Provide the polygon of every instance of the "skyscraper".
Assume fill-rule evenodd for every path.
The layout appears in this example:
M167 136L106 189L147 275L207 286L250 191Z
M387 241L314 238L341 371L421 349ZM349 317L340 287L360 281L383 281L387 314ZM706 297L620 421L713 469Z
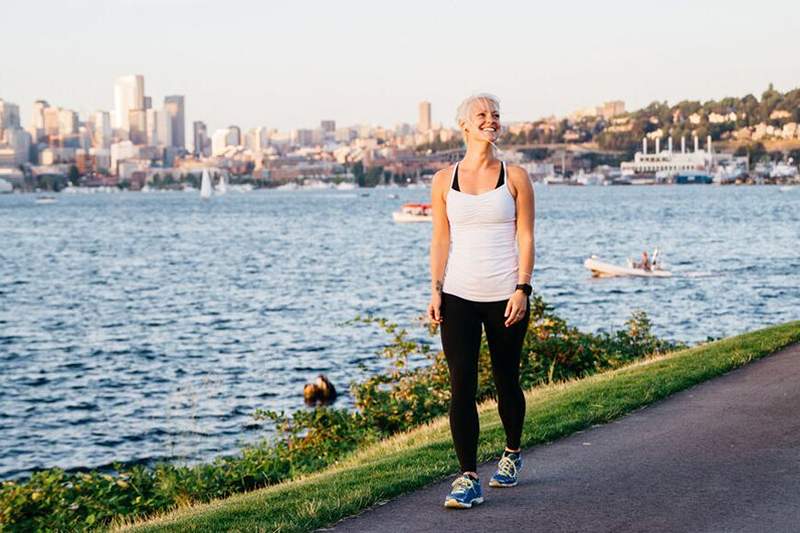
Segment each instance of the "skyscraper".
M94 140L94 146L97 148L108 148L110 145L112 137L110 113L107 111L97 111L92 116Z
M169 145L178 148L185 149L185 107L183 95L173 95L165 97L164 104L164 108L171 121L172 138Z
M147 131L147 144L150 146L170 146L172 138L171 125L172 123L169 116L165 110L146 109Z
M59 133L62 137L67 137L78 133L78 115L75 111L67 109L60 109L59 114Z
M0 138L1 140L5 129L19 128L20 126L19 108L17 104L10 103L0 99Z
M135 145L145 145L147 142L147 117L146 110L142 109L133 109L129 111L129 137L131 142Z
M142 75L128 75L116 78L114 89L114 99L115 103L114 116L114 127L126 130L130 129L129 119L131 110L144 110L144 79Z
M423 101L419 103L419 108L418 131L422 132L426 132L430 130L432 126L431 117L431 103L427 101Z
M195 121L193 124L193 137L194 155L198 156L202 156L206 155L205 150L208 138L207 127L205 123L201 121Z

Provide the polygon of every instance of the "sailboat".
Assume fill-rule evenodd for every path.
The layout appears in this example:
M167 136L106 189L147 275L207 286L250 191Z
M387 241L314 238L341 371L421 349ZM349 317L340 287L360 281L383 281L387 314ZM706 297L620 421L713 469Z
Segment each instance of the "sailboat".
M207 169L203 169L202 178L200 194L202 199L209 199L212 194L212 190L211 179Z
M221 173L220 172L218 184L215 188L215 192L220 195L226 194L227 190L227 184L226 182L225 175Z

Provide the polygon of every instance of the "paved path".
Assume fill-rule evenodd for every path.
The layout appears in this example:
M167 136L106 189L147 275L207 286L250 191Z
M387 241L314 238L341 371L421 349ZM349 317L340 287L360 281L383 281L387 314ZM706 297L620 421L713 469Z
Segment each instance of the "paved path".
M526 463L517 488L494 489L487 486L495 463L478 466L484 486L485 503L469 510L446 510L442 505L452 477L337 523L335 531L400 532L622 531L717 532L800 532L800 345L794 346L673 396L606 425L598 426L552 443L525 450Z

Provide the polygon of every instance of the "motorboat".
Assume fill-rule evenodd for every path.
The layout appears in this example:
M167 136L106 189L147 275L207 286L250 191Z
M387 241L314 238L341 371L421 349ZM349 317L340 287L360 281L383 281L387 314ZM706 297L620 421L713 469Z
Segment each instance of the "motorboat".
M415 203L408 203L401 206L400 210L393 213L393 218L395 222L403 223L410 222L425 222L432 221L432 208L431 204Z
M627 266L621 266L601 261L597 256L594 255L584 261L584 266L591 271L592 277L616 277L625 276L648 277L671 277L672 273L666 270L662 270L658 264L649 270L644 269L634 264L632 260L628 260Z
M43 204L43 205L56 203L57 201L56 197L51 195L43 195L36 197L35 202L37 204Z

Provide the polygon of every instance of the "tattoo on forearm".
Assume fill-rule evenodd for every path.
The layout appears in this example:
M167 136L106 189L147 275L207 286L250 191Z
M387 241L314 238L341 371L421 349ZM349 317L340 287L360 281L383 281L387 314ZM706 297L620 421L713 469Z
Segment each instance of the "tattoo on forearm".
M443 285L441 280L436 280L435 283L435 290L440 293L442 292Z

